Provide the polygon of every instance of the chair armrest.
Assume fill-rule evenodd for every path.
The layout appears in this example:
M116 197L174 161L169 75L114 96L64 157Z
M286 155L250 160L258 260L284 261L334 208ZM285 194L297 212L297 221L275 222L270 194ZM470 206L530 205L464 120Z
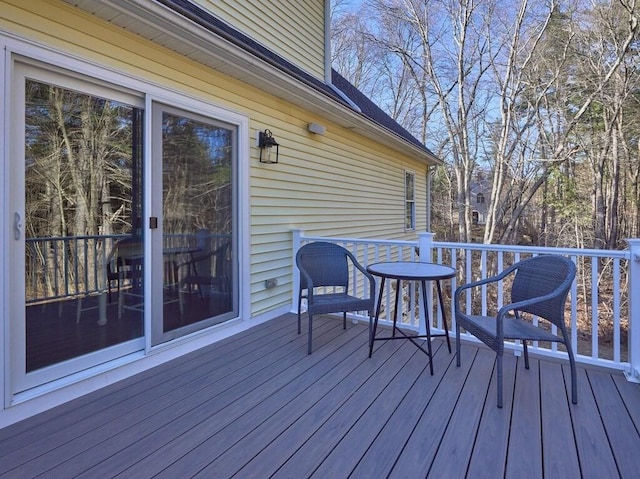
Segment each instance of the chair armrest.
M313 292L314 290L313 281L310 275L302 268L298 266L301 276L304 276L306 282L307 288L307 296L308 300L312 300L313 298Z
M464 284L456 288L454 295L454 303L457 307L462 292L469 289L499 281L503 279L511 273L517 268L517 265L512 265L512 266L504 270L500 273L496 275L476 281Z
M348 252L348 255L355 268L362 272L364 276L368 279L369 283L370 298L375 298L375 280L372 274L367 271L366 268L359 263L351 252Z

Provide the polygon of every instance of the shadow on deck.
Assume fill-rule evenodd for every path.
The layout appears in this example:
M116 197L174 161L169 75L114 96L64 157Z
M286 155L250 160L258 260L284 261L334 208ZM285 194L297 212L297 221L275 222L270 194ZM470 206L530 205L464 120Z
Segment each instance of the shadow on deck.
M578 405L570 405L568 364L533 358L528 372L519 357L505 356L505 408L497 409L493 373L495 354L476 345L463 344L461 368L455 367L455 353L449 354L443 342L435 339L434 376L430 376L426 356L408 341L377 342L372 359L368 359L367 326L350 324L343 332L341 320L317 317L313 355L306 355L306 334L296 335L295 316L286 315L242 333L21 422L0 430L0 475L8 477L152 477L254 478L271 477L365 478L384 477L636 477L640 468L640 386L626 382L621 373L578 367Z

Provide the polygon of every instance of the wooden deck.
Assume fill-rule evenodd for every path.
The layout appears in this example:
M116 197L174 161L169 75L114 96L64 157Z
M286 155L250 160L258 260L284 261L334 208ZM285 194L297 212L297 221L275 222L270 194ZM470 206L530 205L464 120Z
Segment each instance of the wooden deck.
M567 392L570 381L567 364L534 358L527 372L521 360L509 354L505 359L505 408L497 409L493 370L495 355L488 350L464 344L460 369L442 341L435 339L434 376L430 376L426 356L408 341L377 342L372 359L368 359L366 326L352 324L343 332L340 319L317 318L313 354L306 355L306 334L296 335L295 318L289 314L211 346L21 422L0 430L0 477L102 478L107 477L297 478L460 477L575 478L639 477L640 471L640 386L628 383L621 374L578 367L579 405L570 405Z

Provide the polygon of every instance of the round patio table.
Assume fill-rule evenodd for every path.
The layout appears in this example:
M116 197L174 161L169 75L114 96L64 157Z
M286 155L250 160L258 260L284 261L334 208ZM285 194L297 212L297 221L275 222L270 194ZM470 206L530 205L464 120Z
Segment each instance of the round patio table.
M398 339L408 339L413 343L429 357L430 372L433 376L433 359L431 343L431 338L435 336L445 336L450 354L451 349L446 316L443 304L440 281L455 277L455 270L450 267L438 264L422 262L399 261L376 263L368 266L366 271L381 278L379 293L374 322L369 341L369 358L372 354L374 341ZM422 305L424 309L426 324L426 334L408 334L396 326L399 307L399 297L402 281L417 281L421 283ZM385 283L387 279L396 280L395 309L391 336L376 337L378 322ZM431 333L428 299L426 292L426 281L434 281L437 287L438 299L443 319L444 333ZM427 339L427 350L425 350L415 339ZM401 336L396 336L396 332L400 332Z

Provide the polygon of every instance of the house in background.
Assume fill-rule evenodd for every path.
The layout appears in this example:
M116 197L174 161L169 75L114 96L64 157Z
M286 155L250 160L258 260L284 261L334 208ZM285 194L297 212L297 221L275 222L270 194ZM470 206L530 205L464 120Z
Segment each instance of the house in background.
M491 194L491 181L484 172L477 172L470 185L470 200L472 212L472 218L474 226L479 225L484 225L486 222L488 210L488 205Z
M6 425L212 343L290 310L292 293L292 229L316 235L410 240L427 228L427 182L429 168L440 160L335 72L330 67L329 0L263 1L259 12L247 2L192 0L67 0L1 0L0 5L0 40L2 44L0 124L3 133L0 247L2 258L0 347L2 351L0 427ZM278 163L263 162L269 150Z

